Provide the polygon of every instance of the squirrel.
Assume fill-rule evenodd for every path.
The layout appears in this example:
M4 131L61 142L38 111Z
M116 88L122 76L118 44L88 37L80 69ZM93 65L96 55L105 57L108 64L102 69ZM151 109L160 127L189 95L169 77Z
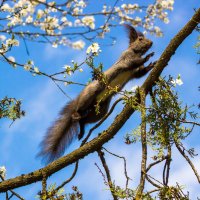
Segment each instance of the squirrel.
M100 81L96 79L89 83L78 96L77 98L67 103L61 111L60 116L48 130L45 137L41 143L41 150L38 155L42 157L45 161L50 162L58 158L63 154L65 150L70 144L74 138L78 137L79 141L83 137L85 130L85 125L91 123L97 122L107 113L111 99L116 92L108 92L108 88ZM122 89L126 83L135 78L139 78L143 76L152 69L155 63L151 63L145 68L143 64L149 60L154 54L154 52L142 57L152 46L153 42L145 37L141 32L137 32L132 26L126 24L125 26L128 31L129 35L129 45L128 49L124 51L118 61L111 67L102 74L106 79L107 84L112 87L118 87L118 92ZM97 113L95 109L96 104L99 103L99 112Z

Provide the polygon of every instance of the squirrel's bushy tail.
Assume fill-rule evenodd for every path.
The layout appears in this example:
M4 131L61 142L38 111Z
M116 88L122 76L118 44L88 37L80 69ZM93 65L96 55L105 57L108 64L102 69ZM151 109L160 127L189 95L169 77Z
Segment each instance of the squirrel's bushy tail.
M60 115L60 116L48 130L41 144L41 150L39 154L37 155L42 157L44 161L48 163L60 157L64 152L66 148L78 134L78 129L79 125L78 121L73 123L72 119L72 115L76 106L76 102L75 101L71 101L61 110Z

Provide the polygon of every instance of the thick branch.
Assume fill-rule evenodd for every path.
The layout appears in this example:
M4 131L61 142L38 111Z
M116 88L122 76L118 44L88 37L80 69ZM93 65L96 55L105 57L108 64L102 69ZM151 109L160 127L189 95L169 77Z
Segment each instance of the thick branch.
M145 94L143 90L140 91L141 103L141 118L142 122L141 127L141 135L142 153L141 170L140 184L139 185L136 195L136 200L138 200L142 199L142 194L144 189L145 183L146 172L147 156L147 150L146 133L146 116L145 101L146 99Z
M0 192L4 192L10 189L16 188L22 186L23 186L42 180L42 171L45 170L48 176L73 163L80 159L84 158L87 155L96 151L104 144L114 137L114 136L120 129L128 119L132 115L135 110L127 104L122 111L115 119L111 126L98 137L97 137L83 146L69 154L57 160L43 168L31 173L24 175L11 179L9 179L0 183ZM200 9L198 9L192 18L183 28L171 41L170 43L163 53L150 74L142 86L142 89L145 91L146 95L158 78L172 56L176 50L186 37L190 35L200 21ZM141 100L137 99L138 103Z
M166 48L157 62L155 67L153 69L150 74L145 81L142 87L148 92L152 86L155 83L165 67L167 66L169 61L174 54L177 49L181 44L192 32L198 24L200 21L200 9L198 9L193 16L189 21L178 33L170 42L168 46Z

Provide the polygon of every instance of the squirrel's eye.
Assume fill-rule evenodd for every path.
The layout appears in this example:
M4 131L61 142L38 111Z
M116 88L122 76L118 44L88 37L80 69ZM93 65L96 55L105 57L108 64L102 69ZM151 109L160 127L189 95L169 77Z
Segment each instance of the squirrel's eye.
M139 39L138 37L139 41L143 40L143 37L139 37Z

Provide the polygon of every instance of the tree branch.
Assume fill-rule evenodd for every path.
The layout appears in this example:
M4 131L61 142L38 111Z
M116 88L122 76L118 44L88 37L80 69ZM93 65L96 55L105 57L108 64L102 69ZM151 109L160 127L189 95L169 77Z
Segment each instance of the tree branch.
M25 175L23 175L10 179L4 181L0 183L0 192L4 192L10 189L16 188L22 186L23 186L42 180L42 172L44 169L47 173L47 176L49 176L63 168L77 161L78 160L83 158L89 154L94 152L100 148L104 144L114 137L114 136L120 129L133 113L136 110L132 107L126 105L120 114L116 117L114 121L111 125L107 130L102 132L102 134L78 149L77 149L63 157L62 157L46 166L46 167L40 169ZM200 20L200 8L195 13L193 17L189 21L171 41L157 62L154 68L151 72L142 86L142 88L147 95L148 92L155 83L158 78L163 70L167 65L170 59L177 49L187 36L189 36L198 24ZM138 103L140 103L139 97L135 97Z
M184 150L181 149L180 145L176 140L175 142L176 148L177 148L183 157L184 157L191 167L199 183L200 183L200 176L197 171L194 165L190 159L185 153Z
M128 176L127 169L126 158L122 156L120 156L111 152L105 148L103 146L102 150L103 149L108 153L118 158L123 159L124 163L124 172L126 179L126 192L128 189L128 184L129 180L133 180Z
M118 198L115 193L115 188L111 178L110 171L105 159L104 154L105 153L101 150L98 150L97 152L99 156L103 166L106 173L107 181L112 195L114 200L118 200Z
M141 121L142 119L141 128L141 135L142 153L141 170L140 182L139 185L136 195L136 200L138 200L142 199L142 196L145 184L146 171L147 157L147 149L146 132L146 115L145 102L146 98L145 94L143 90L140 90L141 104Z

